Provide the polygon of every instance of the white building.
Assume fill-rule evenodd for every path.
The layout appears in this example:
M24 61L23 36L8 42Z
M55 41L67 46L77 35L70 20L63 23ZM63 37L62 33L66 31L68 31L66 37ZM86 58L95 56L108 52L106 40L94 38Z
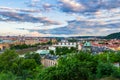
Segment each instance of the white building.
M81 43L79 42L60 42L52 46L59 47L66 47L71 48L72 47L76 47Z
M78 46L78 50L82 50L82 45L80 43Z
M56 51L56 47L54 46L49 46L48 48L49 50L53 50L55 52Z
M74 42L58 42L60 43L53 45L56 47L76 47L77 45L77 43L76 42L72 43Z

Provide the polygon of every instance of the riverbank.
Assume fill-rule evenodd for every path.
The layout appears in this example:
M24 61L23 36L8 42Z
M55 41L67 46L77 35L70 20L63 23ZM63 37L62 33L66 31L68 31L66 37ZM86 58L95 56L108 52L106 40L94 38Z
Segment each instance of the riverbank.
M30 48L24 49L16 50L17 53L21 55L26 53L33 52L39 49L36 47L32 47L34 48Z

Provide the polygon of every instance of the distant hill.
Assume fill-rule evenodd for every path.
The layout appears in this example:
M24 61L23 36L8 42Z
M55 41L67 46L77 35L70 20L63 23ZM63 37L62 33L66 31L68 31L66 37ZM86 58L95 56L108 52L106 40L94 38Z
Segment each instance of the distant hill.
M103 38L103 36L74 36L72 37L68 37L71 38Z
M120 39L120 32L116 33L113 33L109 35L106 36L105 39Z

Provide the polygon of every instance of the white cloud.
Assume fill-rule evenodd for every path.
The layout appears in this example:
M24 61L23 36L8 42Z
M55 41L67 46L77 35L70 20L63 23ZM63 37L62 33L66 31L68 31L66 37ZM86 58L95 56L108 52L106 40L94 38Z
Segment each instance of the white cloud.
M85 8L86 7L81 4L77 2L75 1L77 0L61 0L59 1L63 3L63 5L61 6L66 7L72 10L73 11L79 11L85 9Z
M7 11L12 12L32 12L30 13L38 12L42 12L40 10L34 9L29 9L25 8L27 9L18 8L14 8L8 7L0 6L0 11L4 11L9 12Z

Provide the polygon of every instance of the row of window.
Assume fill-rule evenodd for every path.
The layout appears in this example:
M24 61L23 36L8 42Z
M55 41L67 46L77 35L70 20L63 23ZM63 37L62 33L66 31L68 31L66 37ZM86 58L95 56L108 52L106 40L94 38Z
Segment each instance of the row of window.
M60 45L74 45L81 44L79 43L73 42L75 43L67 42L61 42L57 44Z
M48 66L52 66L56 64L56 61L52 60L45 60L45 65Z

